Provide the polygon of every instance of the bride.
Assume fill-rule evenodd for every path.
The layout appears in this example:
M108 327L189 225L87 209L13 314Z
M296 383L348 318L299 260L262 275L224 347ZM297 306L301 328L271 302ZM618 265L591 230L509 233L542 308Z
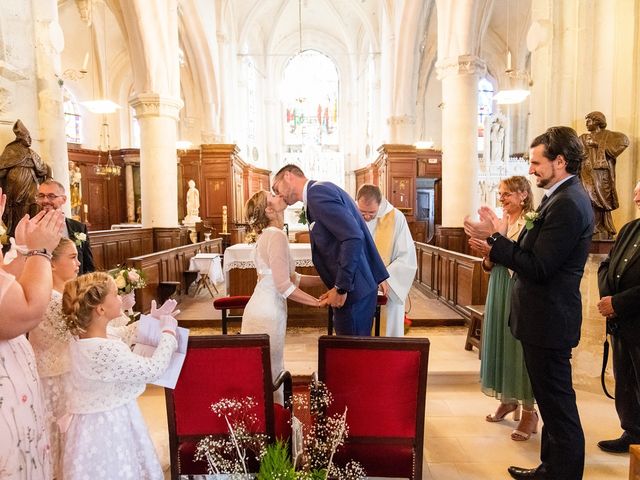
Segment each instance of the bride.
M302 291L299 287L323 286L322 282L318 276L302 275L294 271L295 266L290 253L288 239L284 231L284 211L287 206L283 199L266 191L258 191L246 202L245 215L251 230L259 235L254 252L258 281L250 300L244 310L241 333L267 333L270 339L272 381L284 368L283 351L287 320L287 299L306 305L321 307L325 306L327 300L320 300ZM282 388L274 394L275 403L283 403Z

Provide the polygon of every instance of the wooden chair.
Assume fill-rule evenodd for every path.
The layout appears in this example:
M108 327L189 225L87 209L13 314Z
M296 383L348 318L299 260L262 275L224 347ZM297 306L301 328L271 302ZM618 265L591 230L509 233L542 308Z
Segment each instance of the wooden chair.
M381 306L385 306L388 300L387 296L379 293L377 298L377 302L374 317L374 336L379 337L380 335L380 330ZM327 335L333 335L333 309L328 307L328 325L327 329L328 331Z
M193 460L198 441L208 435L227 436L228 430L224 418L219 418L211 409L211 405L223 398L242 399L250 395L257 401L258 407L251 412L256 414L259 432L268 435L272 441L275 437L286 439L290 436L290 411L273 402L273 393L281 384L285 384L285 401L290 409L291 401L291 376L284 371L273 385L271 378L269 339L267 335L220 335L190 337L185 361L175 389L165 388L165 393L168 423L171 470L171 479L178 480L180 475L207 474L206 462Z
M423 446L428 358L430 344L428 338L392 338L324 336L319 338L318 363L318 378L325 383L334 399L328 410L329 415L342 412L348 406L347 419L349 434L344 445L338 451L335 457L339 465L343 465L350 459L360 462L369 477L399 477L420 480L422 476Z
M233 309L244 309L251 297L249 296L229 296L215 299L213 303L214 308L221 311L222 317L221 324L222 322L222 334L226 335L229 321L242 321L242 315L229 315L229 311Z

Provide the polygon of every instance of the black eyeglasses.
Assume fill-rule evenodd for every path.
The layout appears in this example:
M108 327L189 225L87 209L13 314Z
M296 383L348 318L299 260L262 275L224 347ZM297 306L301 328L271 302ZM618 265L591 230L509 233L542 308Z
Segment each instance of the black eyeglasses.
M37 201L43 201L45 198L50 201L54 201L55 199L59 197L63 197L65 195L57 195L52 193L46 194L39 193L35 195L36 202Z

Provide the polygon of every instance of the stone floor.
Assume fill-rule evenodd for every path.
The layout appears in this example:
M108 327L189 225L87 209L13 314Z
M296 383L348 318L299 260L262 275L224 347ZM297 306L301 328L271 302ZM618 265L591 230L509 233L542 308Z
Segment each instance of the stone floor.
M427 392L423 479L444 480L509 479L506 469L509 465L536 466L539 461L540 435L534 435L528 442L514 442L508 435L517 424L510 419L494 424L484 421L485 415L495 410L497 401L480 393L478 382L479 363L477 351L464 351L466 327L413 327L408 335L428 337L431 343ZM597 269L597 259L592 259L587 266L587 274L583 282L583 296L585 308L582 345L574 352L574 367L579 409L586 437L586 452L585 479L602 480L628 478L629 454L614 455L601 452L595 444L601 439L617 437L620 433L613 401L606 398L596 386L602 349L601 319L594 310L597 299L594 276ZM288 329L285 356L286 367L295 375L310 375L315 369L317 354L317 337L325 333L325 328L317 327ZM149 385L139 402L164 466L168 468L168 445L164 396L163 390ZM196 318L205 313L211 319L217 314L211 307L211 298L207 295L181 301L181 319ZM429 314L429 301L419 306L425 309L420 316L438 318L440 305ZM219 328L193 328L191 334L218 334ZM421 300L421 294L413 291L412 295Z

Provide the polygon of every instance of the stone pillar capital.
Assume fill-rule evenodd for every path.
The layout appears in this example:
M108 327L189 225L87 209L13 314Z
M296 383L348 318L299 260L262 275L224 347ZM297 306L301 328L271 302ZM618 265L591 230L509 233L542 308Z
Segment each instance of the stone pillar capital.
M130 99L129 102L130 106L134 108L138 119L146 117L168 117L179 121L179 111L184 105L181 99L162 95L154 93L142 93Z
M474 75L483 76L486 72L486 62L482 59L474 55L461 55L456 57L448 57L443 59L439 59L436 63L437 78L441 80L447 77L455 75Z

